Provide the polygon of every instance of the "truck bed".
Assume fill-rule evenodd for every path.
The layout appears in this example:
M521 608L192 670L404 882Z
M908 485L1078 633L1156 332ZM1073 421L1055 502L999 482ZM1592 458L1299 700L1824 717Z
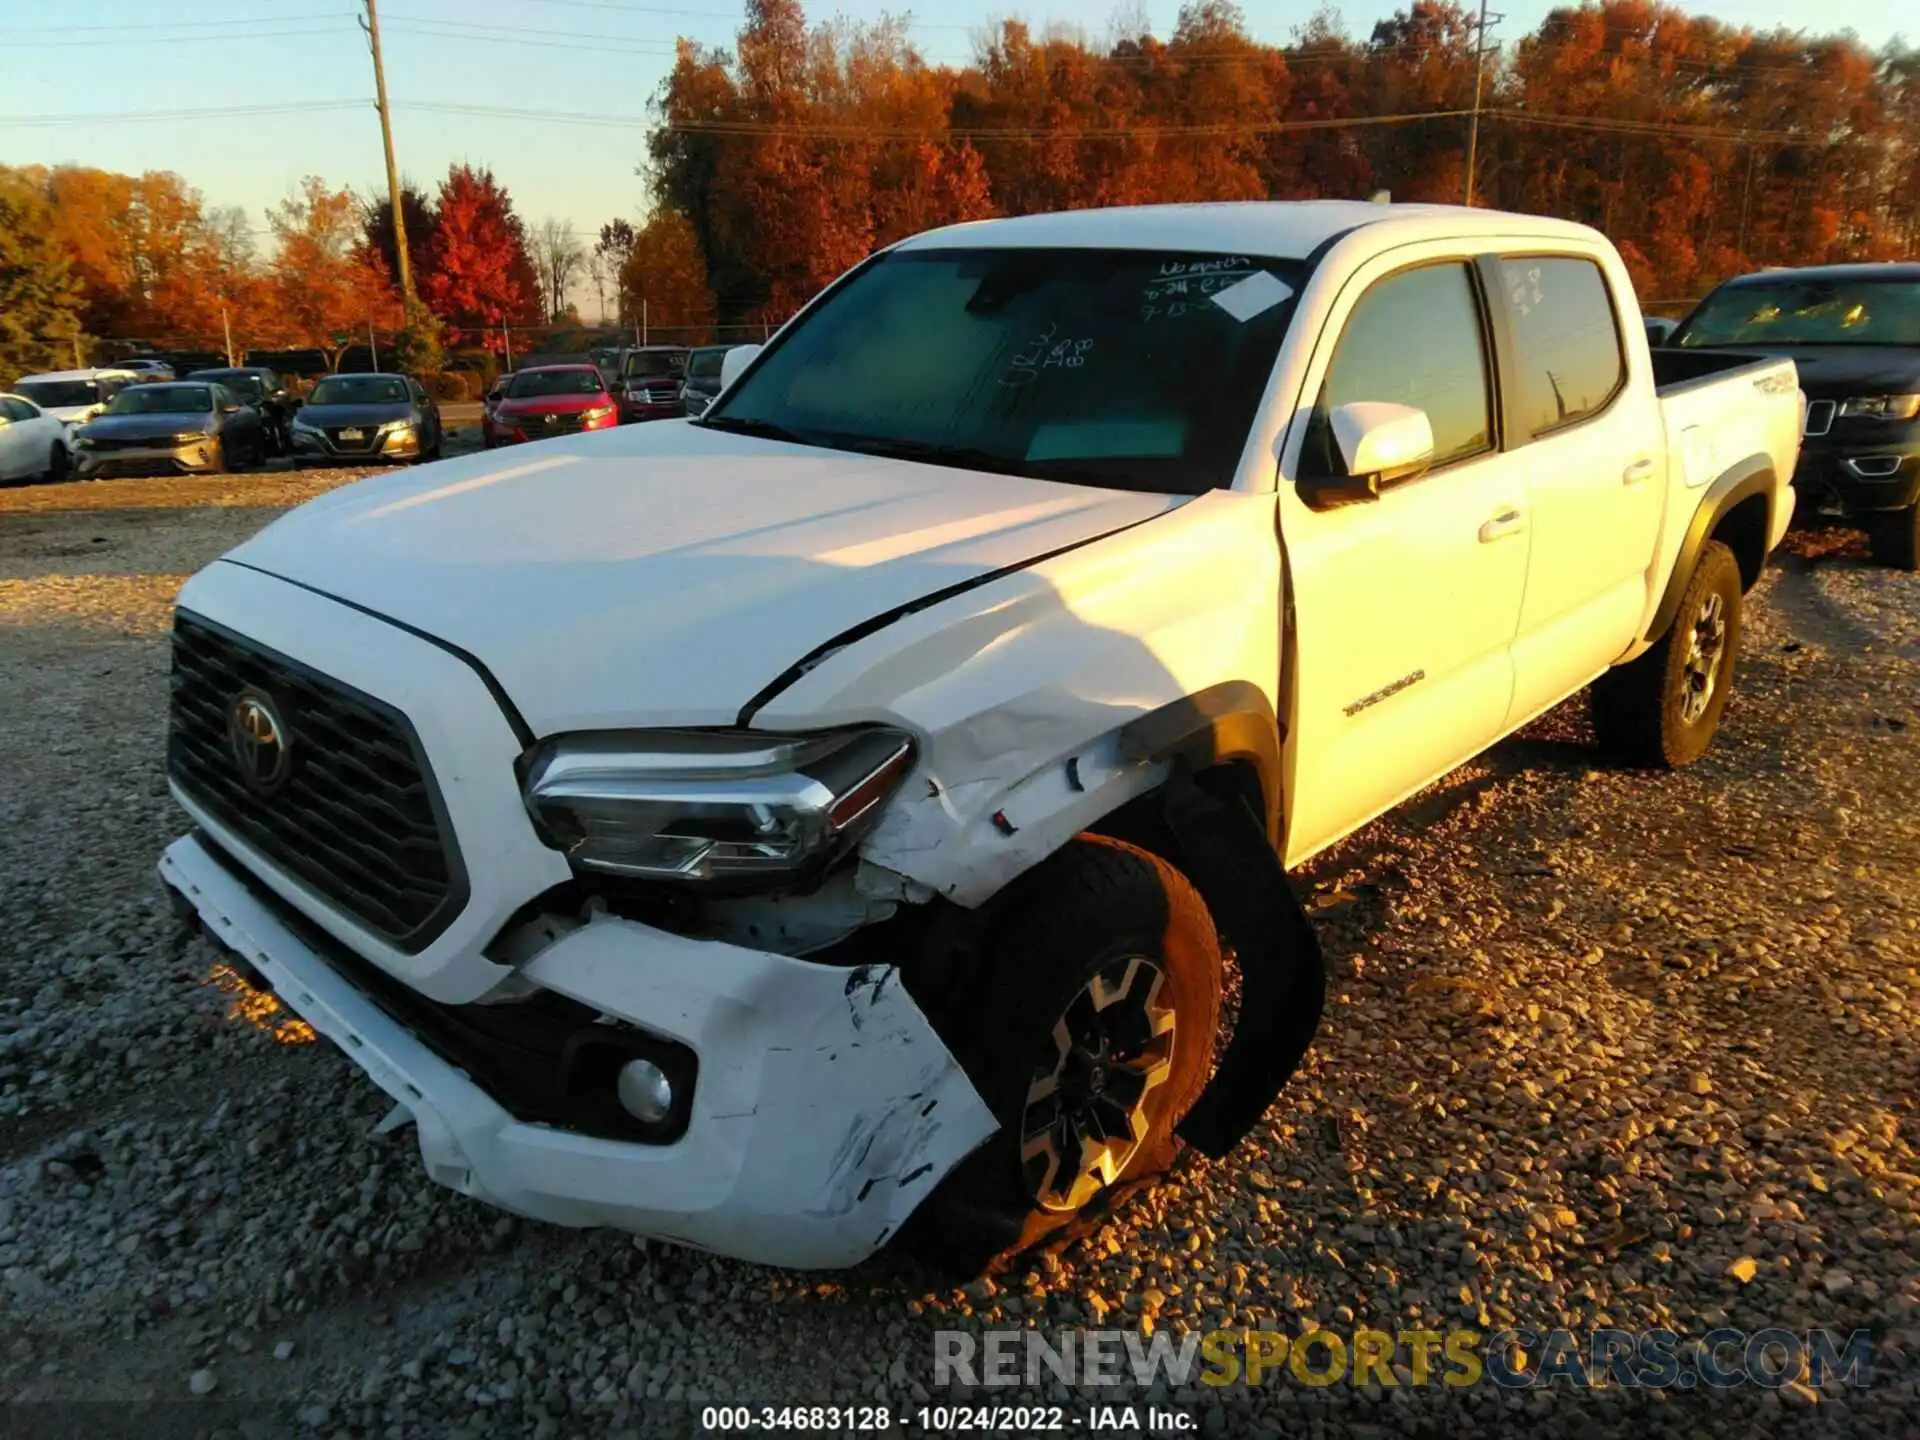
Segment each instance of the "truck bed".
M1653 348L1649 351L1656 390L1663 398L1731 375L1746 368L1774 364L1774 357L1733 351Z

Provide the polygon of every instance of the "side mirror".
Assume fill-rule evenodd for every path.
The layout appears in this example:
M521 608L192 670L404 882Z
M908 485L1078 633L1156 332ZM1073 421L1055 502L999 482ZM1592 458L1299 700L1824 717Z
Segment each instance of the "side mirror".
M736 346L729 350L723 358L719 384L719 393L724 393L738 376L760 352L763 347L756 344Z
M1328 420L1346 470L1345 475L1302 479L1296 488L1304 503L1315 509L1330 509L1349 504L1377 501L1384 489L1416 478L1432 466L1434 443L1430 420L1422 409L1390 402L1358 402L1335 407Z

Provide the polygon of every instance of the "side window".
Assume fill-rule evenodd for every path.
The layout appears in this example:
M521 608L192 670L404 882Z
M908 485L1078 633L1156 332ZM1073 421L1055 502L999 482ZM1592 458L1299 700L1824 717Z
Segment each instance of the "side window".
M1563 257L1509 257L1500 264L1515 343L1518 420L1523 435L1536 436L1590 417L1607 408L1625 381L1624 354L1612 299L1598 265L1586 259Z
M1331 474L1340 470L1326 417L1336 406L1361 402L1391 402L1417 407L1427 414L1434 435L1436 467L1489 449L1492 441L1489 371L1482 315L1469 270L1464 264L1446 263L1404 271L1373 284L1349 314L1328 371L1306 450L1311 464L1317 456Z
M25 421L37 418L39 412L27 402L14 398L0 400L0 414L14 421Z

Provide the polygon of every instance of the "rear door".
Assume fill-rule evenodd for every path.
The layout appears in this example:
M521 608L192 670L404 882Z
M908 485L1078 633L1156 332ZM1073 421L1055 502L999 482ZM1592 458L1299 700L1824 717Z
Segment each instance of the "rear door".
M1592 253L1505 253L1488 263L1489 288L1499 299L1509 449L1527 465L1532 536L1527 585L1514 647L1515 687L1512 722L1519 723L1571 694L1604 670L1631 644L1642 621L1668 487L1666 435L1643 335L1621 319L1638 311L1623 274L1612 277Z
M0 480L17 479L33 473L35 466L31 452L38 413L23 400L6 397L0 399L0 435Z
M1514 689L1511 650L1523 598L1528 556L1526 473L1513 456L1502 454L1495 398L1491 300L1470 254L1437 244L1398 250L1360 267L1337 298L1308 371L1304 396L1312 417L1291 427L1282 459L1280 520L1293 613L1286 859L1296 864L1492 742L1502 733ZM1435 435L1435 465L1424 476L1387 488L1376 501L1315 510L1292 482L1337 462L1325 418L1335 405L1380 401L1417 406L1427 413Z

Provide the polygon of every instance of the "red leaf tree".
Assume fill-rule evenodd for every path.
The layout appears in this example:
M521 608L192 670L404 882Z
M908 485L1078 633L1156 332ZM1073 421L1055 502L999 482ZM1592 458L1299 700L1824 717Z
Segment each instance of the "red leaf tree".
M488 169L456 164L440 186L436 222L415 287L425 302L449 327L448 340L459 340L461 330L476 332L489 350L502 347L501 325L537 324L541 318L538 276L528 249L523 223L514 212L510 197Z

